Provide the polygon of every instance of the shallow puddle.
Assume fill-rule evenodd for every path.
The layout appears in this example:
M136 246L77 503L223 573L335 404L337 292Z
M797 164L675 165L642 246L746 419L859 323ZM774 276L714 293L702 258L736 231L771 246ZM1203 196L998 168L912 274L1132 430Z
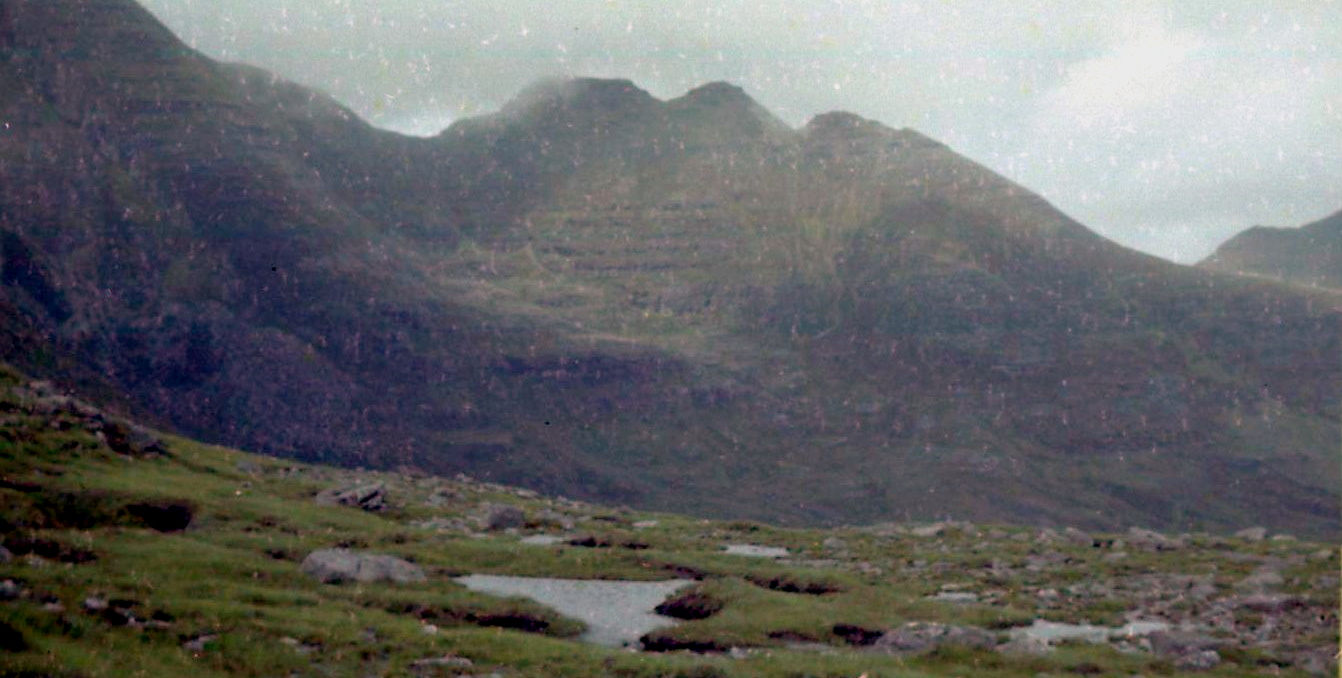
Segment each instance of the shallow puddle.
M675 624L675 620L654 613L653 609L673 593L691 583L683 580L653 582L580 580L486 575L471 575L454 579L473 591L503 596L523 596L551 608L563 615L587 623L587 631L579 638L590 643L613 647L636 645L641 636L654 629Z
M724 546L724 553L731 555L766 558L780 558L788 556L789 552L786 548L744 544L728 544Z
M518 542L529 545L539 545L543 546L564 543L567 539L558 535L537 534L523 537Z
M1012 629L1010 633L1013 637L1025 637L1038 639L1051 643L1067 640L1079 640L1092 643L1102 643L1106 641L1135 638L1170 629L1169 624L1161 621L1141 621L1131 622L1120 627L1104 627L1085 624L1073 624L1036 620L1029 626Z

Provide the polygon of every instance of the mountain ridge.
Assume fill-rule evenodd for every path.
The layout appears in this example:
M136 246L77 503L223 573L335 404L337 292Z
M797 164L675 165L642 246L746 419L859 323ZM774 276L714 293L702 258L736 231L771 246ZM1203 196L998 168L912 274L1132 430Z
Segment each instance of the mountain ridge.
M845 114L827 114L801 130L777 130L743 92L720 84L662 103L627 81L580 81L601 96L565 98L574 84L543 84L507 113L460 121L434 139L416 139L374 129L310 90L190 53L157 24L135 24L166 48L147 56L113 47L71 23L98 63L55 61L47 71L27 68L24 54L49 54L66 30L25 30L0 60L0 75L44 105L0 101L17 126L0 140L0 224L4 279L6 358L38 375L120 392L122 405L204 439L302 459L477 475L558 494L714 515L828 524L947 515L1097 527L1143 524L1225 530L1254 522L1316 535L1339 530L1333 448L1338 410L1337 312L1327 296L1183 267L1132 252L1099 237L1031 192L924 137ZM11 25L73 8L126 8L124 0L61 0L1 7ZM138 79L168 68L145 93L93 72L106 68ZM60 69L90 71L79 93L59 89Z
M1342 289L1342 210L1317 221L1294 228L1256 226L1243 231L1224 243L1211 255L1196 265L1205 269L1260 276L1304 286Z

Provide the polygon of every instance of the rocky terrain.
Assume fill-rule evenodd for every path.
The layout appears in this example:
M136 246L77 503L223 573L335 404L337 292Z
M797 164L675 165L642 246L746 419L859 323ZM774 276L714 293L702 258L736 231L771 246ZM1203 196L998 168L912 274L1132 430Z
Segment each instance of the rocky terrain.
M1342 289L1342 211L1321 220L1295 228L1254 227L1244 231L1222 245L1210 256L1198 265L1206 269L1266 277L1308 287Z
M312 462L472 476L579 499L720 517L816 526L949 517L1119 531L1138 524L1168 531L1230 532L1255 525L1320 539L1338 536L1339 321L1336 295L1174 265L1108 243L1034 194L922 135L844 113L822 114L798 130L783 125L738 87L716 82L663 102L627 81L583 79L538 84L495 114L460 122L435 139L412 139L372 128L333 99L249 67L216 63L188 48L131 0L13 0L0 7L0 358L155 426L211 442Z
M18 676L226 675L741 676L1107 675L1327 676L1337 672L1338 549L1256 527L1231 536L1162 533L1138 528L1116 533L1026 528L952 521L818 529L788 529L747 521L727 522L601 506L470 479L297 464L156 434L5 368L0 379L0 674ZM632 582L682 581L657 608L665 623L618 648L588 643L581 622L530 600L473 592L457 578L481 574Z

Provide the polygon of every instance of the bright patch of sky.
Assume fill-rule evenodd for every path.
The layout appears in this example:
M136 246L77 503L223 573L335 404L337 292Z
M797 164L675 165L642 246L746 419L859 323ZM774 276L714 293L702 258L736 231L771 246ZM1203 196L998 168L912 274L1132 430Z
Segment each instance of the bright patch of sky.
M376 125L410 134L431 135L455 119L494 110L541 76L576 75L629 78L661 98L671 98L709 80L731 80L794 126L825 110L848 110L896 127L914 127L1037 192L1091 228L1125 245L1183 262L1196 261L1237 231L1255 224L1298 225L1342 209L1342 3L1337 0L1261 0L1092 2L939 0L900 2L861 0L719 2L619 0L457 0L140 0L190 44L216 58L249 62L332 94Z

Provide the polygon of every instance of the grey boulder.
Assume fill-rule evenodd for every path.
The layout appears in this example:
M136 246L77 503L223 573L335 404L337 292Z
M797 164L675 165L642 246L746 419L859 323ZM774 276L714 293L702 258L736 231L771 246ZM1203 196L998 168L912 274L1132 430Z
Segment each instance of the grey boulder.
M370 484L323 490L313 499L317 504L331 506L346 506L355 507L374 512L385 510L387 506L385 489L382 485Z
M991 633L983 629L928 622L911 622L901 627L886 632L871 645L873 649L894 654L919 654L937 649L943 646L956 646L981 649L990 649L996 645L996 637Z
M346 549L324 549L310 553L301 564L301 571L325 583L357 582L362 583L384 582L409 583L425 581L426 577L422 568L404 559L390 555L359 552Z

